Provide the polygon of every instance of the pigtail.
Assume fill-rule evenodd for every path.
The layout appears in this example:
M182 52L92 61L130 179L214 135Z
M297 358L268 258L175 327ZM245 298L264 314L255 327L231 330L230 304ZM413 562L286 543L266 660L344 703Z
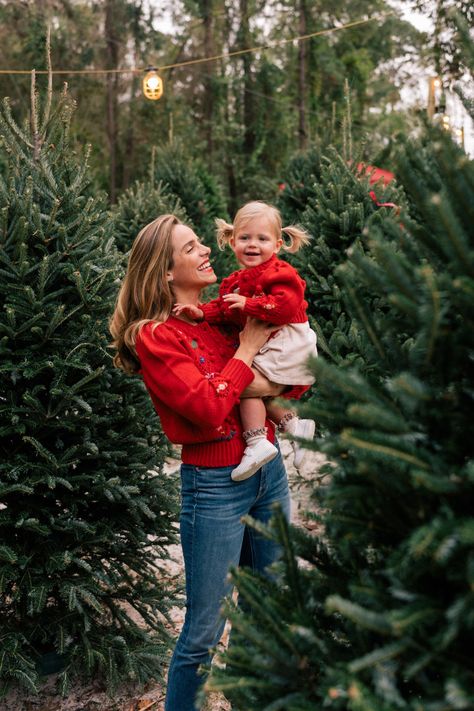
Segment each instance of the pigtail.
M281 229L285 236L289 237L289 243L284 242L282 247L286 252L295 253L304 246L309 245L311 237L304 229L294 225L290 226L284 227Z
M233 235L234 231L233 225L220 218L216 218L215 222L217 229L217 242L219 249L223 251L230 241Z

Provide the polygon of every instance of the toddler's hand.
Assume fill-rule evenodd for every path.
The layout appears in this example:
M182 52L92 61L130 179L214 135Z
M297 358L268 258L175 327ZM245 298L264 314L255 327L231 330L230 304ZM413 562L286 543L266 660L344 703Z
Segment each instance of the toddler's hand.
M245 306L246 301L246 297L236 293L226 294L222 298L226 303L229 307L229 309L239 309L243 310Z
M183 313L189 317L193 319L197 319L201 320L205 317L202 309L192 304L182 304L178 303L174 305L172 310L174 315L177 316L181 315Z

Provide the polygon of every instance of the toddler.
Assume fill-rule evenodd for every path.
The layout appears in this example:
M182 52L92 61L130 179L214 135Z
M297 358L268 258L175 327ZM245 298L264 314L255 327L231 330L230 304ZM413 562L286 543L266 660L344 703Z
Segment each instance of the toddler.
M237 213L233 225L216 219L218 244L222 250L229 244L242 268L222 280L218 298L199 307L185 304L176 304L173 311L177 315L184 311L193 318L204 319L211 323L222 323L230 320L242 326L248 316L282 326L264 345L253 361L253 367L259 371L270 381L281 385L281 393L285 397L299 398L315 380L305 365L310 356L317 356L316 335L309 325L306 311L307 303L304 299L305 283L292 266L276 257L281 248L294 253L309 242L309 235L297 226L282 227L281 213L274 207L258 200L245 204ZM231 474L233 481L241 481L250 477L262 466L273 459L277 453L276 447L267 440L266 416L278 424L280 430L302 439L312 439L316 424L311 420L299 419L293 411L278 406L270 400L252 397L241 399L240 410L246 446L242 460ZM294 466L300 468L305 450L293 441L295 455ZM282 234L288 237L289 243L284 243Z

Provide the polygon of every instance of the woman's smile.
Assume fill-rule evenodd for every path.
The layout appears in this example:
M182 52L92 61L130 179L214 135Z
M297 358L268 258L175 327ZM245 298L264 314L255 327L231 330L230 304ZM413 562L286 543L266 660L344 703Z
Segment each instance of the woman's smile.
M213 268L208 259L207 261L206 261L198 267L198 271L209 271L209 270L213 271Z

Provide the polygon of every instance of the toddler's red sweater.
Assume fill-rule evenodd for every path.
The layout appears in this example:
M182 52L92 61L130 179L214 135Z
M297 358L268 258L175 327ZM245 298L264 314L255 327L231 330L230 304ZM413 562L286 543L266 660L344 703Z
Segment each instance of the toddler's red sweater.
M142 326L137 339L136 348L141 367L140 372L160 419L164 432L171 442L182 445L182 463L205 467L233 466L241 461L245 445L243 438L238 404L241 393L252 381L254 377L250 368L243 361L232 358L239 343L237 330L231 329L226 333L205 322L193 325L171 316L166 322L158 324L151 322ZM267 420L268 440L274 442L274 425Z
M218 298L206 304L201 304L205 320L211 323L233 322L243 326L248 316L277 325L307 322L308 318L306 311L308 305L304 298L306 284L291 264L281 260L274 254L269 260L253 267L237 270L224 279L220 285ZM247 298L244 309L233 309L222 299L223 295L238 293Z

